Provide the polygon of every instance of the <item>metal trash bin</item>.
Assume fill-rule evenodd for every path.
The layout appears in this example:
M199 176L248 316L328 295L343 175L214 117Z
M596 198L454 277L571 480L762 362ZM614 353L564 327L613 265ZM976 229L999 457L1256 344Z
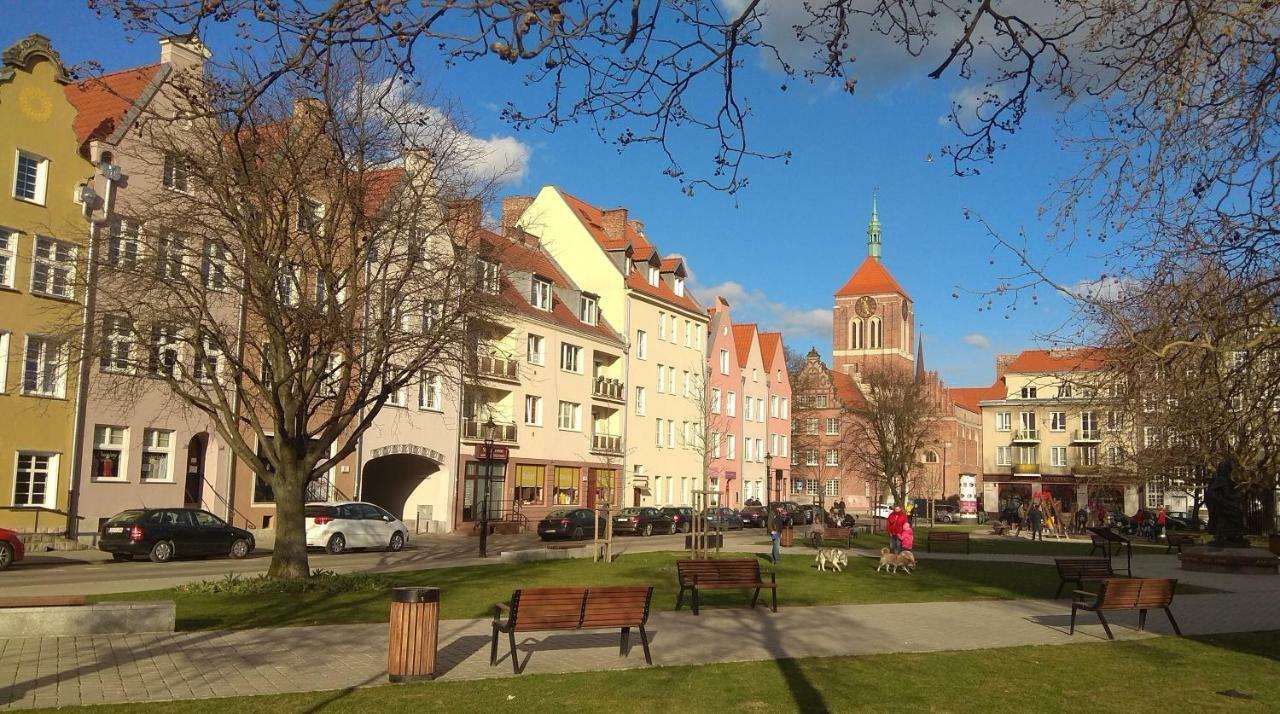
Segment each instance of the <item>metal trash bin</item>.
M434 678L438 643L440 590L433 587L398 587L392 590L389 632L388 677L390 682L399 683Z

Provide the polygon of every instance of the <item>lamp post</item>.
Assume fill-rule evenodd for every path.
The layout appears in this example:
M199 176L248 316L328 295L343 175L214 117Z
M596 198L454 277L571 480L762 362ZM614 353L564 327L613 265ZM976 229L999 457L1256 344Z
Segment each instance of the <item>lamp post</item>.
M779 498L773 498L772 493L770 490L771 464L773 456L772 454L767 452L765 458L766 467L765 480L765 486L766 504L771 500L782 500Z
M483 558L487 557L487 542L489 527L489 505L493 460L494 433L496 426L491 415L483 425L484 433L484 483L480 521L479 557Z

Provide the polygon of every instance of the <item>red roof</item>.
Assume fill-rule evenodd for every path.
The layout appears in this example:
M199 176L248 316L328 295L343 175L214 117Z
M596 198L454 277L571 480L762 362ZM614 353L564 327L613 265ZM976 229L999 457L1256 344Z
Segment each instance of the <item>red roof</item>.
M120 71L66 85L65 94L68 100L78 111L73 125L78 140L83 144L91 140L108 137L115 131L133 103L139 98L155 76L161 65L155 64Z
M866 406L865 396L848 374L828 369L837 398L848 408L860 408Z
M781 332L762 332L758 334L764 367L767 372L774 372L773 358L781 352Z
M732 329L736 352L738 357L739 366L744 369L748 362L752 343L756 335L756 325L751 323L746 323L742 324L733 324Z
M1007 366L1007 372L1034 373L1067 372L1081 370L1096 370L1104 368L1106 353L1102 348L1076 348L1072 349L1048 350L1025 350Z
M647 247L652 248L629 224L625 227L624 240L615 240L607 236L603 227L603 211L563 191L558 191L579 217L601 247L607 250L618 250L625 249L629 244L638 245L642 244Z
M979 402L985 400L1005 399L1007 395L1007 390L1004 379L1000 378L995 383L988 387L974 387L952 388L948 390L951 398L956 405L975 413L980 413Z
M841 296L894 293L910 298L898 284L879 260L868 256L849 281L834 295Z
M367 187L364 197L364 208L366 215L372 216L378 212L391 193L393 188L400 182L405 175L405 169L400 167L371 171L366 174Z

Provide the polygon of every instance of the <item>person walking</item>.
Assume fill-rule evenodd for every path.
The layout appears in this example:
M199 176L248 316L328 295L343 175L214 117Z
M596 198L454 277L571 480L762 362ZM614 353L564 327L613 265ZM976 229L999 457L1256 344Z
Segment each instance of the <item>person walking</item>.
M1164 535L1167 524L1167 506L1161 506L1156 517L1156 525L1155 538L1158 539Z
M896 554L901 552L902 548L900 537L904 526L908 524L908 518L900 505L895 505L892 511L886 519L886 530L889 536L889 545L890 551Z
M1078 534L1083 534L1087 525L1088 513L1085 507L1082 505L1075 515L1075 532Z
M1038 540L1043 541L1043 529L1045 520L1045 516L1039 504L1033 504L1029 512L1028 517L1033 541Z
M778 511L774 510L769 513L770 535L772 544L771 549L771 557L772 563L776 565L780 562L780 537L781 529L783 525L781 515Z

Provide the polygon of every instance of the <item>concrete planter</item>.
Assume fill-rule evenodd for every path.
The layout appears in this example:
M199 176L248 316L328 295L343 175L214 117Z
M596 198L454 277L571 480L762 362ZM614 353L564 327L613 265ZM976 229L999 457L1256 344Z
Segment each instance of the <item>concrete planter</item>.
M73 636L82 635L161 633L175 631L176 607L173 601L156 601L152 602L104 602L78 606L60 606L13 608L0 609L0 633L7 637Z

